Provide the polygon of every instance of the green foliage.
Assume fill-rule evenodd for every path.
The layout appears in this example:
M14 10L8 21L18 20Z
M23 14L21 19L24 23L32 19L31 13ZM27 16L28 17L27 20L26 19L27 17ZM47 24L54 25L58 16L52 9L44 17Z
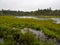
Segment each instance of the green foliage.
M35 36L33 33L28 31L28 32L25 33L22 37L21 39L21 36L19 40L21 41L19 41L21 45L23 44L23 45L27 44L25 45L38 45L36 44L40 45L39 41Z
M42 30L44 33L52 38L52 37L56 37L60 42L60 23L59 25L52 22L54 21L50 20L39 20L29 19L25 18L27 19L20 18L22 19L16 18L12 16L8 17L10 16L0 16L0 38L4 38L4 43L2 44L0 45L4 45L3 44L6 45L13 45L17 44L18 41L20 43L18 44L25 45L48 45L48 42L49 41L41 42L40 42L32 32L28 31L24 34L21 32L21 29L27 27L25 28L30 28L38 30ZM53 41L52 43L51 41L49 44L54 45Z

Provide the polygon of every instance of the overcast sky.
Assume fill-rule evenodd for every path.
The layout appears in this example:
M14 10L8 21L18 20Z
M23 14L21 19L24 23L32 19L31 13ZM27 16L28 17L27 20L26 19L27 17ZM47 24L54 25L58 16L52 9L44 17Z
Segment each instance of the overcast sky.
M0 10L3 9L18 10L27 11L37 10L38 8L41 9L50 8L51 7L53 9L60 9L60 0L0 0Z

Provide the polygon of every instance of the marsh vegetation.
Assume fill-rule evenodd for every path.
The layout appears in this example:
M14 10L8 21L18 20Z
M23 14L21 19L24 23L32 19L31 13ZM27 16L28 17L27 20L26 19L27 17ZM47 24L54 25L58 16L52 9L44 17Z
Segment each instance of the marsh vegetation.
M0 16L0 45L50 45L48 44L53 45L60 45L60 24L52 23L54 22L56 21L50 20L52 19L46 20L38 20L31 18L18 18L11 16Z

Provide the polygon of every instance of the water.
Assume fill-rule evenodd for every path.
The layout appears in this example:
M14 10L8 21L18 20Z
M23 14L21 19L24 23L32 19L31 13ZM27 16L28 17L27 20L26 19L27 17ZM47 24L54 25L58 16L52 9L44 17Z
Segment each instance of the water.
M42 41L44 41L46 37L45 36L42 30L38 31L34 29L28 28L25 28L21 29L21 30L23 34L27 32L27 30L28 30L34 34L35 34L37 38L38 38Z
M55 21L56 21L57 24L60 24L60 18L50 18Z
M38 31L34 29L29 28L29 32L30 30L33 34L37 35L35 36L41 40L39 41L44 41L46 39L49 41L47 42L54 41L52 42L56 43L56 45L60 45L60 44L56 38L54 37L53 39L48 37L49 36L46 36L42 30ZM39 20L54 20L55 22L53 23L60 24L60 18L39 18L31 16L17 16L17 18L31 18ZM27 29L28 31L28 28L25 28L21 29L21 30L23 34L26 33ZM50 39L47 39L48 38Z
M15 16L18 18L30 18L40 20L49 20L49 18L39 18L31 16Z
M0 38L0 43L3 43L3 38Z
M48 37L48 36L46 36L42 30L38 31L34 29L28 28L25 28L21 29L21 30L24 35L28 30L34 34L35 34L37 38L39 38L41 42L45 41L46 39L48 40L48 44L49 43L52 41L53 42L57 44L55 45L60 45L60 44L56 38L54 37L53 39ZM50 39L48 39L47 38L48 38Z
M34 32L32 33L37 35L36 36L41 40L39 41L44 41L46 37L44 34L45 33L41 30L39 31L29 28L29 31Z
M31 16L15 16L18 18L30 18L40 20L52 20L57 21L53 23L60 24L60 18L39 18Z

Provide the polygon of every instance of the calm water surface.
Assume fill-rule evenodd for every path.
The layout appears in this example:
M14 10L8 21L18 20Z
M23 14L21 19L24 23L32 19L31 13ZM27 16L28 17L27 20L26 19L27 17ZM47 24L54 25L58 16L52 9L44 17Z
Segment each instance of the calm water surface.
M39 18L31 16L15 16L18 18L31 18L39 20L52 20L57 21L54 23L60 24L60 18Z

